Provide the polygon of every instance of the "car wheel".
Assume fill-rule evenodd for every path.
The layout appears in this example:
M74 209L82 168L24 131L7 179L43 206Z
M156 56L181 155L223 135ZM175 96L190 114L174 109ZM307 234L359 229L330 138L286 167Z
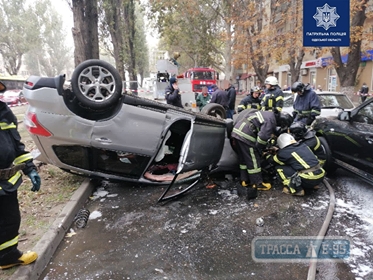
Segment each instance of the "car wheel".
M320 136L321 137L318 137L320 141L321 147L323 149L325 156L325 162L322 167L330 174L332 174L337 168L337 167L333 162L332 154L329 146L326 139L325 138Z
M226 119L226 111L222 105L215 103L210 103L208 104L202 108L201 113L202 113L219 118L224 119Z
M76 97L83 105L92 109L103 109L108 108L117 103L122 93L122 82L118 71L109 63L101 60L93 59L82 62L77 66L73 73L71 81L72 90Z

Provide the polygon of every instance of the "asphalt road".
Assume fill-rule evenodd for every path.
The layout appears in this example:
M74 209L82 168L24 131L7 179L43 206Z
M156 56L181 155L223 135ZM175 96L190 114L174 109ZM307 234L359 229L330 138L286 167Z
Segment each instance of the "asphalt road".
M103 196L90 201L85 207L90 210L92 218L82 230L72 226L71 236L64 239L50 263L40 279L216 279L307 279L308 263L258 263L253 260L251 248L254 237L263 236L313 236L317 235L327 211L329 200L327 188L323 188L305 197L292 197L281 193L281 189L277 188L261 193L257 199L249 201L237 196L233 182L221 179L217 188L207 189L201 184L181 198L163 205L155 204L162 191L159 187L101 183L98 194ZM328 235L347 237L351 238L353 244L350 258L343 262L322 263L318 265L317 279L373 279L372 264L373 239L369 227L372 214L363 209L372 209L366 200L373 196L373 189L357 179L341 173L330 181L336 186L337 206ZM257 226L257 218L263 218L264 226ZM358 192L351 192L351 188L362 189Z

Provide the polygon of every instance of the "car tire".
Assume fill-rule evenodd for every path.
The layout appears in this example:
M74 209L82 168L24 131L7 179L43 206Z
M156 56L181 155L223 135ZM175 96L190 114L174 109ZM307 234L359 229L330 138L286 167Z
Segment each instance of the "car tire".
M331 150L327 141L324 137L320 136L319 137L320 143L323 150L324 151L326 160L322 167L323 167L325 171L327 171L328 174L331 174L335 172L337 168L336 164L333 161Z
M92 109L104 110L113 106L120 98L122 94L122 82L118 71L110 63L96 59L92 59L83 62L76 67L71 78L71 82L72 90L78 100L82 105Z
M215 103L210 103L208 104L202 108L201 113L202 113L219 118L224 119L226 119L226 111L222 105Z

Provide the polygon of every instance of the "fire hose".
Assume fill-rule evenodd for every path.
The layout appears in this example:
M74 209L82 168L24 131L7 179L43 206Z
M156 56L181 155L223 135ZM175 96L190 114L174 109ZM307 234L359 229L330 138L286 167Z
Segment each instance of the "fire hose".
M317 238L318 242L315 250L317 256L319 251L321 243L325 235L328 228L334 212L335 206L335 194L333 189L327 180L324 178L323 182L326 186L328 188L330 201L328 211L326 217L320 230L317 236ZM317 259L315 260L311 260L308 272L307 280L314 280L316 276L316 273Z

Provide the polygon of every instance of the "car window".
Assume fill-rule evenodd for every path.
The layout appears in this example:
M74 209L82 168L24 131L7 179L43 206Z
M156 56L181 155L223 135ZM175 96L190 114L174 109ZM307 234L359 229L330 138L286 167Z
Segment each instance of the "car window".
M289 98L285 98L283 107L292 107L293 105L294 98L290 97Z
M373 102L372 102L368 104L364 107L359 110L357 115L355 116L354 121L362 123L371 124L373 124Z
M343 95L323 95L319 94L319 99L321 103L322 108L327 107L338 107L346 109L350 109L354 108L354 106L347 96Z

